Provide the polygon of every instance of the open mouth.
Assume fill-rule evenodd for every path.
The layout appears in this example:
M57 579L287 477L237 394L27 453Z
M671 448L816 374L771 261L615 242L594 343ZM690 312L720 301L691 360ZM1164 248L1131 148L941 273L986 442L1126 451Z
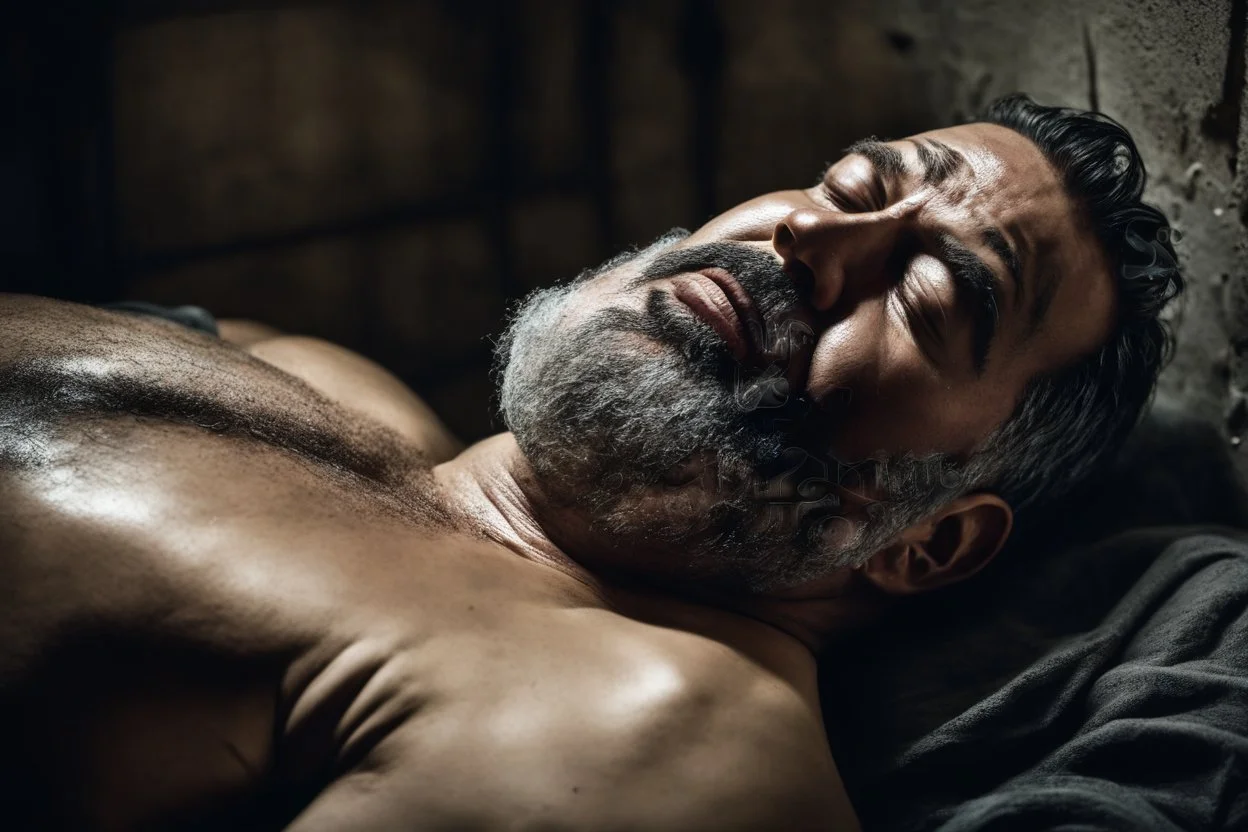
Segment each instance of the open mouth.
M744 362L760 350L755 336L762 331L761 319L749 295L729 273L719 268L708 268L672 278L673 296L688 307L694 315L708 324L725 343L738 361Z

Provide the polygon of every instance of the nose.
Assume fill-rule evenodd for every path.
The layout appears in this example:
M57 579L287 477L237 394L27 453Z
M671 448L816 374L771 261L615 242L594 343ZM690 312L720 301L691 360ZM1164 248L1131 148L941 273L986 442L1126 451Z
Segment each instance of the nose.
M810 207L799 207L783 217L774 228L772 244L782 260L784 270L809 293L811 303L818 311L827 311L837 304L847 290L869 292L886 284L889 255L897 243L901 221L877 212L856 214Z

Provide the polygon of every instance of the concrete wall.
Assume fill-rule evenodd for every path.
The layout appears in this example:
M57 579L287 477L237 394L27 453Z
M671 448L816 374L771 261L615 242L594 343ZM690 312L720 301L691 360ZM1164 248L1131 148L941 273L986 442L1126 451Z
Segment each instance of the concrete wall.
M1174 312L1180 350L1162 385L1162 395L1218 422L1236 438L1248 433L1248 299L1243 169L1236 164L1245 142L1244 35L1248 6L1243 0L1208 2L886 0L874 3L819 0L637 0L625 3L568 0L471 3L435 2L131 4L114 40L114 112L118 249L126 294L170 302L199 302L225 315L248 315L343 342L378 358L408 379L470 437L489 432L488 340L510 300L676 225L695 226L717 211L765 190L806 184L852 140L870 134L893 136L964 119L997 94L1023 89L1044 102L1099 107L1133 129L1152 174L1150 197L1175 221L1191 290Z

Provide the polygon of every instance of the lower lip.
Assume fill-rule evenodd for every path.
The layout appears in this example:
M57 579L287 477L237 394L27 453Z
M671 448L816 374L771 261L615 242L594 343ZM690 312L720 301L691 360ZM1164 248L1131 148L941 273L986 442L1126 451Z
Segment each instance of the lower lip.
M681 275L673 280L673 296L690 308L694 315L709 324L730 349L737 360L745 360L749 351L743 324L732 308L725 293L712 279L700 274Z

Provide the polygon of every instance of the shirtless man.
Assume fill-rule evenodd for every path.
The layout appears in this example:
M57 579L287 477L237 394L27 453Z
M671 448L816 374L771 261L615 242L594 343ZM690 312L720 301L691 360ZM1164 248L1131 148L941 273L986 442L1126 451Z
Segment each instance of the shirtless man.
M1150 393L1167 341L1156 313L1181 286L1161 215L1139 203L1144 173L1127 133L1109 122L1012 98L994 106L986 120L893 142L859 142L813 188L771 193L526 300L499 344L500 405L510 431L460 452L416 396L374 364L324 342L227 323L220 339L160 320L18 296L0 302L0 553L0 689L7 735L2 776L6 828L381 830L817 830L857 828L822 729L814 661L821 645L898 596L930 590L975 573L1002 548L1016 508L1074 480L1128 431Z

